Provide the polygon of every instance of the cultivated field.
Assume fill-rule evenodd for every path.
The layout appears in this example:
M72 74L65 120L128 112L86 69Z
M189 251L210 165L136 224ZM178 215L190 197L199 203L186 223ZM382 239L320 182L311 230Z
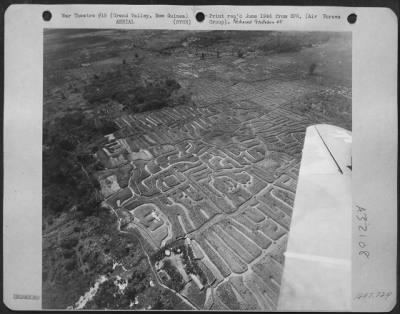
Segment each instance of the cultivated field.
M94 171L105 205L118 216L120 232L139 236L142 245L148 249L151 268L161 286L172 291L192 308L218 310L276 310L286 248L306 127L318 123L330 123L351 129L351 37L347 34L265 33L258 32L252 35L206 32L138 31L102 31L95 34L83 33L81 39L91 37L89 43L76 42L76 34L67 36L70 41L85 48L80 52L88 66L65 64L48 78L57 80L47 101L54 100L58 89L63 96L53 106L62 106L62 98L76 99L68 105L74 109L79 98L84 103L97 101L84 107L92 117L101 112L111 117L117 129L98 140L93 153L102 170ZM110 85L123 86L127 95L95 96L109 87L98 84L110 76ZM148 89L157 91L161 88L168 91L160 92L167 105L146 102ZM86 98L72 89L97 85ZM121 77L131 77L128 81L119 79L112 71L121 71ZM71 89L66 88L72 78L79 78ZM278 36L282 36L278 46L271 44ZM139 84L141 89L132 90L129 84ZM152 108L148 110L141 109L150 104Z

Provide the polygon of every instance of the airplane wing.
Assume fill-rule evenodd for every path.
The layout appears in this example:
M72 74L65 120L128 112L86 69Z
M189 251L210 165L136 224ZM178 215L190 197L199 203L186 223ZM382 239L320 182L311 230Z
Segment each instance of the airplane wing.
M352 222L351 218L352 204L351 177L351 145L352 137L351 132L341 128L325 124L309 126L306 132L295 200L285 259L278 309L284 311L299 311L303 310L326 311L351 311L351 230Z

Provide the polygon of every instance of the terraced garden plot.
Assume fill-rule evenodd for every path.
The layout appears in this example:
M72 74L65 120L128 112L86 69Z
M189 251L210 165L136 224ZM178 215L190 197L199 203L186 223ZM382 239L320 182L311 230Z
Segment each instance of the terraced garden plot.
M213 226L209 229L212 229L213 233L211 234L218 234L218 236L228 248L238 256L246 263L249 264L255 257L261 253L261 251L257 252L252 252L250 253L251 248L245 249L240 242L236 242L233 238L218 225Z
M287 230L289 229L290 221L290 216L289 216L284 212L275 207L271 207L261 202L257 204L255 208L256 208L266 216L264 217L268 217L276 222L280 225Z
M255 223L259 223L266 219L266 216L259 210L255 207L251 206L252 207L247 207L243 213L244 215Z
M235 219L230 219L232 220L227 220L221 221L221 225L231 234L233 235L237 234L237 237L249 239L250 241L255 243L260 248L264 249L268 248L272 241L266 237L262 234L255 231L255 229L256 228L252 229L247 228Z
M229 266L225 260L223 258L209 242L205 239L200 238L198 241L206 255L213 265L219 272L223 277L225 277L229 276L232 272Z
M291 215L292 209L289 205L277 198L273 196L272 197L272 192L273 188L271 187L272 188L268 188L268 190L261 194L257 197L260 201L264 203L270 207L274 207L278 210L283 211L286 215L290 217Z

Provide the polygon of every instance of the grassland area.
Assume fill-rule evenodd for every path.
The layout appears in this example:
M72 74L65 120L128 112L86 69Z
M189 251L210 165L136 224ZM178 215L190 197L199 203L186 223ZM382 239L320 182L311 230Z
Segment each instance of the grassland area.
M351 34L346 33L130 30L53 30L44 31L43 185L43 307L48 309L63 308L85 309L276 310L291 218L306 127L319 123L333 124L351 130Z

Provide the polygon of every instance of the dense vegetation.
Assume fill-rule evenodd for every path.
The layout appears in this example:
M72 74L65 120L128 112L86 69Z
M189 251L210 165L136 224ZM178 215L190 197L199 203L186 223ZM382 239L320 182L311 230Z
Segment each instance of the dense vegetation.
M182 253L182 257L185 267L185 271L189 274L193 274L199 276L200 280L203 285L207 285L207 280L206 276L199 266L196 262L194 256L192 248L189 246L185 246L184 251L183 255Z
M149 306L153 309L171 309L179 302L173 294L157 285L150 286L151 280L155 283L149 264L139 243L139 239L131 235L119 233L116 226L116 217L107 211L100 211L88 217L84 217L84 213L80 212L66 213L55 219L43 244L44 255L43 260L43 308L65 308L72 305L93 286L96 279L101 275L107 276L108 280L101 284L95 297L85 305L85 309L103 309L107 308L124 309L129 309L137 296L140 300L139 304L134 305L131 309L138 309ZM118 274L122 271L121 267L112 267L117 260L133 273L127 277L128 285L122 293L116 284Z
M111 121L104 119L92 119L80 111L66 114L49 122L44 126L43 137L43 212L44 216L53 213L58 213L72 208L89 213L93 212L99 204L101 198L98 192L99 185L93 176L94 171L101 169L101 165L96 160L93 155L97 147L96 140L116 130L114 125Z
M43 260L42 264L43 280L43 308L65 308L77 301L80 296L84 294L93 283L98 274L106 274L112 270L112 261L105 258L104 253L107 242L97 240L115 237L122 246L112 248L115 250L125 248L124 243L126 240L119 237L116 233L116 217L105 211L98 211L95 216L84 217L82 212L65 213L57 217L53 218L53 223L48 227L47 232L44 236L43 247Z
M134 113L158 109L167 106L173 106L187 103L190 99L189 95L185 94L176 80L169 78L158 78L143 80L138 75L136 67L123 63L115 70L97 75L96 74L90 84L85 88L83 96L92 106L111 102L115 102L123 105L125 110Z
M169 278L169 279L166 283L169 287L176 291L178 291L182 290L185 285L185 283L182 276L178 270L172 263L170 259L166 259L165 261L164 259L163 270L168 274Z
M88 309L144 309L174 309L174 299L169 292L157 286L149 287L149 280L151 280L148 269L137 269L129 279L110 279L101 284L98 291L93 299L86 304L85 308ZM126 287L122 292L117 285L118 280L121 283L127 283Z

